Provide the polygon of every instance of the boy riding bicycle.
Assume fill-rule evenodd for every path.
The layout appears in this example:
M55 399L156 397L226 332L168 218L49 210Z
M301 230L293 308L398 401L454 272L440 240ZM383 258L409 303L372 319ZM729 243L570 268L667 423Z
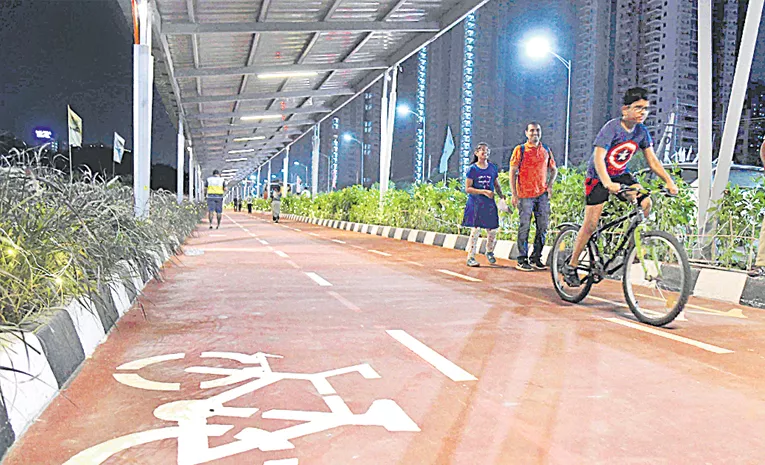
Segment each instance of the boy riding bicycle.
M605 204L610 194L616 194L621 189L621 185L637 188L641 187L628 170L629 161L638 150L642 150L651 170L664 181L670 194L676 195L679 190L654 153L652 138L643 123L649 111L648 91L636 86L627 90L623 96L622 117L611 120L603 126L594 142L594 152L588 163L585 185L586 196L585 219L576 239L573 252L569 263L563 266L562 272L567 285L577 287L582 284L577 271L580 256L592 234L596 231ZM651 200L647 197L642 199L641 206L647 218L651 209ZM632 202L637 195L634 191L624 194Z

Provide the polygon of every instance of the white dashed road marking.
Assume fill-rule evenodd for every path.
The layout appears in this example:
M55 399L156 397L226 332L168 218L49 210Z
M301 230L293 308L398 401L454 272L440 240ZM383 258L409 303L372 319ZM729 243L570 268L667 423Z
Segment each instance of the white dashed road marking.
M327 281L317 274L312 272L306 272L305 274L314 281L321 286L328 287L333 285Z
M482 282L482 280L454 272L447 270L439 269L438 272L469 281L474 282Z
M445 375L456 382L467 381L476 381L477 378L433 350L421 342L402 330L387 330L388 334Z

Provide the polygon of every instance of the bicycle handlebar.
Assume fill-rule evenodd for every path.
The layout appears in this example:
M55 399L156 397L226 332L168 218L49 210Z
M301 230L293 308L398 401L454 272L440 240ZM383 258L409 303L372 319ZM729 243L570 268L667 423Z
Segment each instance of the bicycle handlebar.
M676 197L678 194L673 194L669 192L666 188L662 188L657 191L653 191L649 189L643 187L637 188L623 184L620 184L620 190L614 195L619 195L628 192L636 192L645 195L649 196L655 193L659 193L664 195L668 197Z

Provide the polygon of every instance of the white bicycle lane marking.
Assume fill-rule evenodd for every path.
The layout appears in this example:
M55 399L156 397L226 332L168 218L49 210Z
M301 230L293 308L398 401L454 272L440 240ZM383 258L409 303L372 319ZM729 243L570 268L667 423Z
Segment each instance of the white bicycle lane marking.
M381 426L392 432L420 432L419 427L396 402L390 399L375 399L365 413L354 414L328 381L330 377L352 373L359 373L366 379L379 379L380 375L367 363L318 373L285 373L272 371L268 358L283 358L259 352L254 354L219 352L203 352L201 358L218 358L234 360L248 366L241 368L226 368L203 366L185 368L185 372L220 376L216 379L200 383L200 389L216 388L250 381L206 399L173 401L159 406L154 411L154 416L176 425L130 434L109 440L78 453L63 465L98 465L120 452L133 447L164 439L178 439L177 464L182 465L197 465L258 449L264 452L295 449L292 440L343 426ZM214 447L209 446L209 437L220 437L232 429L234 425L208 424L208 417L250 418L260 410L255 407L227 407L225 404L269 385L286 379L310 381L330 411L270 410L260 414L265 419L300 421L304 423L273 431L247 426L234 436L236 441ZM121 365L120 370L140 369L150 365L185 358L185 353L143 359ZM125 384L142 389L166 391L162 383L145 379L137 372L129 379L142 379L146 382ZM278 461L267 461L263 464L298 464L297 458ZM120 373L116 373L114 378L122 383Z

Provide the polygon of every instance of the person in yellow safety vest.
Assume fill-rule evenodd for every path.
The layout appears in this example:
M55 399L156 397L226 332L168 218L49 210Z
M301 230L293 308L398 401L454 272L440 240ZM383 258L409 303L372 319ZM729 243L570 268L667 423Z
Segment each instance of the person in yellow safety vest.
M213 170L213 176L207 178L205 185L207 197L208 211L209 228L212 229L213 213L217 213L217 221L216 230L220 227L223 199L226 187L224 179L220 176L220 172L217 170Z

